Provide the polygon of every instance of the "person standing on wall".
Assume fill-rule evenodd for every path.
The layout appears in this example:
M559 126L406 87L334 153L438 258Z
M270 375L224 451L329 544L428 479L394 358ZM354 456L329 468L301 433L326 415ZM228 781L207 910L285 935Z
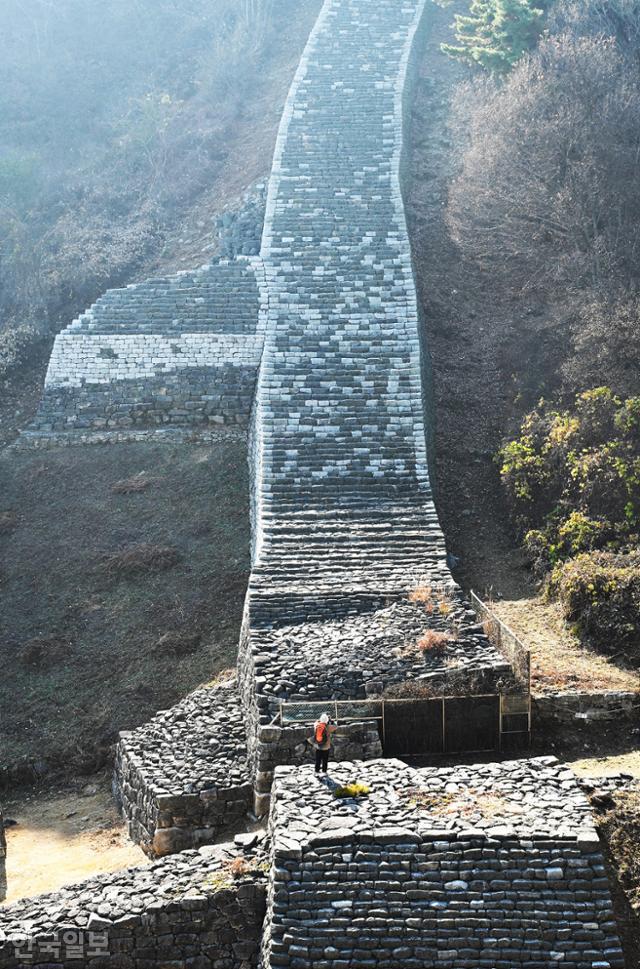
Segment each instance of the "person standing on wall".
M323 713L314 725L314 731L310 741L315 749L315 773L327 773L329 756L332 743L332 736L338 728L334 721L331 719L328 713Z

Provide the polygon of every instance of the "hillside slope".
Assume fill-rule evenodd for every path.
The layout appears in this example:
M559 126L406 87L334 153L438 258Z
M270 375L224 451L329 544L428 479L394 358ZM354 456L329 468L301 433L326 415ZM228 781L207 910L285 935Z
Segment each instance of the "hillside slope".
M106 762L118 730L136 726L234 662L249 564L249 524L245 441L229 437L211 446L146 444L74 447L44 453L6 452L0 456L0 593L3 601L0 617L0 780L22 780L51 771L92 771Z

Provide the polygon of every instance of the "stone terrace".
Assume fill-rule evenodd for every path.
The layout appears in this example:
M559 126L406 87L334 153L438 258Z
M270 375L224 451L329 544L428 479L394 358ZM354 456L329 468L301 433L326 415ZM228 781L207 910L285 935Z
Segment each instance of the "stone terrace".
M74 431L107 431L162 426L210 426L247 424L262 350L261 313L262 270L259 258L218 262L195 271L151 279L121 289L110 290L56 338L38 414L23 437L37 439L47 434Z
M247 763L247 744L245 728L235 681L195 691L173 708L158 713L151 721L134 731L121 733L116 758L116 779L119 797L128 821L130 836L150 854L162 855L215 841L224 829L240 823L251 804L252 785Z
M335 765L327 783L314 778L310 770L277 769L272 800L273 879L270 887L263 955L265 969L295 965L297 969L358 969L368 967L419 969L544 969L557 964L575 969L623 967L603 860L586 799L571 772L555 764L553 757L419 772L393 761ZM333 795L337 785L359 781L371 788L368 797L340 798Z
M476 693L522 690L515 681L509 664L488 641L474 612L459 601L449 599L451 611L446 618L426 615L423 606L406 601L393 603L387 607L342 618L281 627L260 635L261 653L256 663L260 708L272 717L277 711L277 705L281 700L343 699L364 699L367 695L384 693L392 687L411 682L428 686L435 694L469 689L472 682ZM421 652L418 644L428 628L450 637L442 649Z

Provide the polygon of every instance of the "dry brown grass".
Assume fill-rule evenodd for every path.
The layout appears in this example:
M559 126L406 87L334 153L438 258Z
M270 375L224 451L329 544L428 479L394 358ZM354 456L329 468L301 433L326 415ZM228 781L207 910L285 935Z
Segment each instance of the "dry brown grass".
M125 577L163 572L177 565L180 560L180 553L175 547L150 544L145 543L127 547L104 558L102 564L103 570L113 577Z
M570 690L586 692L600 692L608 690L639 690L640 679L635 671L616 664L615 658L603 656L582 645L562 617L559 604L544 600L540 596L526 599L511 601L498 600L492 603L492 608L501 620L506 623L531 651L532 691L537 695L564 690Z
M146 472L142 472L129 478L122 479L112 484L110 491L115 494L131 494L140 493L146 491L158 479L147 476Z
M438 794L415 789L409 793L410 801L420 808L440 816L458 816L467 818L478 815L485 819L490 820L501 818L514 818L523 814L523 809L521 805L498 793L492 792L476 791L472 787L456 792Z
M252 873L254 869L252 865L245 859L241 857L238 857L229 862L228 869L231 875L235 878L240 878L248 875Z
M448 644L453 641L453 636L447 633L436 630L429 629L421 636L416 645L419 651L424 654L432 654L441 653L445 651Z

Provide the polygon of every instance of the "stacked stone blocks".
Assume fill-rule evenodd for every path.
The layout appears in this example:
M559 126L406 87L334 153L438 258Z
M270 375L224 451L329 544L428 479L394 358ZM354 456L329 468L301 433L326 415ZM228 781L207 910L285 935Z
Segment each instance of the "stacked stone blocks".
M230 844L187 852L151 865L102 876L0 909L0 969L20 969L24 966L63 969L91 966L107 969L145 969L186 966L208 969L246 969L257 966L265 904L265 853L259 845L245 850ZM234 876L233 861L241 866Z
M272 867L263 955L264 969L375 969L546 969L553 964L580 969L622 969L623 963L602 855L586 801L570 772L553 765L553 758L444 770L412 771L395 761L339 765L326 785L305 773L277 770L271 819ZM332 788L355 781L367 784L371 793L361 798L335 798Z

